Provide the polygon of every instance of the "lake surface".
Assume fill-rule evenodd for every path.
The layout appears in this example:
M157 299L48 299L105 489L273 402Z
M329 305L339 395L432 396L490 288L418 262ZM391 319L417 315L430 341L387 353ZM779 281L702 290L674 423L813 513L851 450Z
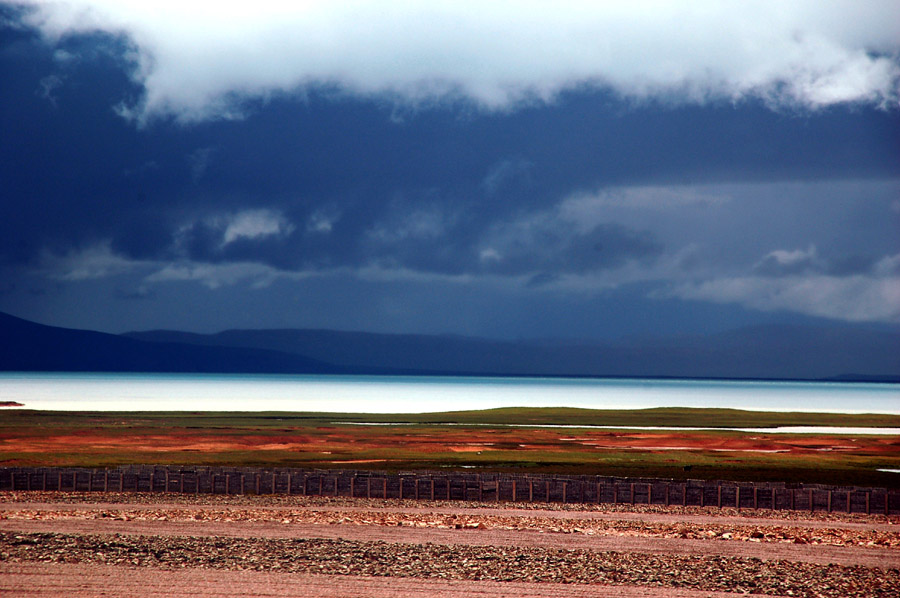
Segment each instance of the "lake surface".
M544 407L560 406L605 409L632 409L658 407L715 407L773 411L900 414L900 384L672 380L439 377L113 374L53 373L28 373L0 373L0 401L17 401L27 408L46 410L125 411L318 411L353 413L415 413L517 406Z

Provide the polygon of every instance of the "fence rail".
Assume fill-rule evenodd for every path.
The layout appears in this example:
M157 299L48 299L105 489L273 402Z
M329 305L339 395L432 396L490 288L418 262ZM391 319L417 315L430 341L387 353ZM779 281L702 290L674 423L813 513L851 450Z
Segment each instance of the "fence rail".
M375 471L159 466L127 466L109 469L0 467L0 491L30 490L96 492L161 492L199 494L277 494L371 498L577 503L643 504L778 509L805 511L839 511L849 513L900 514L900 492L881 488L827 486L818 484L756 483L739 483L723 481L679 480L536 474L435 472L429 471L392 473Z

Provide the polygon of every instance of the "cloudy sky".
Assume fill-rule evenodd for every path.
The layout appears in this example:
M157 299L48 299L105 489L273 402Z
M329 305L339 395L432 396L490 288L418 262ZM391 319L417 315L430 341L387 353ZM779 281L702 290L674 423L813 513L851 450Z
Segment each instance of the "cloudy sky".
M83 0L67 2L0 2L0 311L50 324L113 331L159 328L211 331L234 327L307 327L519 337L615 338L629 335L706 333L764 322L900 324L900 3L895 1L625 2L231 2Z

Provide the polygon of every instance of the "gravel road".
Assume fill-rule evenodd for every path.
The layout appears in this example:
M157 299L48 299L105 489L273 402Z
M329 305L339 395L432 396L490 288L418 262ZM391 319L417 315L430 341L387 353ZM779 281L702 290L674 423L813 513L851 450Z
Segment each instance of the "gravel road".
M310 499L302 497L188 497L177 495L0 493L0 596L213 596L433 596L649 596L690 598L748 593L777 596L900 596L900 522L897 518L804 514L758 511L740 513L713 509L605 509L601 506L553 508L442 503Z

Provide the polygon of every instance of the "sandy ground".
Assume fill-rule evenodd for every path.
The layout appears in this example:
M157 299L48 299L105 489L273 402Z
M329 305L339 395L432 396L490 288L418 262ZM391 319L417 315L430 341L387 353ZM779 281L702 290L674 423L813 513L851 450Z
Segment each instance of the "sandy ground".
M431 598L437 596L445 598L487 597L507 598L726 598L735 595L731 593L620 585L606 586L580 586L560 584L446 580L289 574L251 571L218 571L214 574L201 570L166 571L165 576L154 570L109 566L60 564L52 567L31 563L4 565L0 579L0 595L24 597L74 597L160 598L174 596L209 597L227 596L242 597L303 597L316 598L352 597Z
M110 502L108 497L82 495L73 501L49 501L46 494L15 493L0 496L0 596L308 596L323 597L482 596L553 597L596 596L692 598L734 595L733 591L786 596L900 596L900 527L896 518L850 516L842 518L739 516L711 511L656 510L652 512L524 509L419 503L383 503L343 500L331 504L295 497L287 504L274 505L247 499L238 504L191 504L174 497L151 496L160 503Z

